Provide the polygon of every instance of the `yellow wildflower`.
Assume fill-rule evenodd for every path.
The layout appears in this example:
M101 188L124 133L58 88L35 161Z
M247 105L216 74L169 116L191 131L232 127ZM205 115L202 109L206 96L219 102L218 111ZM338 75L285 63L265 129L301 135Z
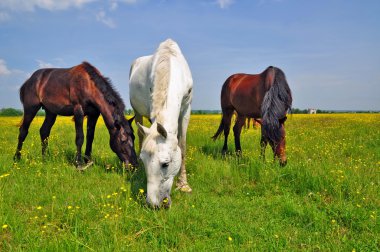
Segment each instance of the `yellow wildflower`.
M5 224L3 226L2 224L2 229L5 229L9 227L7 226L9 225Z
M232 241L233 240L232 237L229 236L228 239L228 241Z
M139 193L142 193L140 194L144 193L144 189L140 188L139 191Z
M9 173L1 175L0 174L0 178L2 178L6 177L10 175Z

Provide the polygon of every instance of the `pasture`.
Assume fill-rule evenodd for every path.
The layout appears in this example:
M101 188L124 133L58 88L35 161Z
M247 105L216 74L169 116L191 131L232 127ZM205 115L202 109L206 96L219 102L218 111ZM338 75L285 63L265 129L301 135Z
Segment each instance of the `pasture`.
M0 117L0 251L183 251L233 251L237 250L272 251L380 251L380 114L348 114L322 115L290 115L286 124L288 165L282 168L272 160L273 152L268 148L265 162L259 159L260 129L243 130L241 137L243 156L238 159L234 154L233 133L229 139L229 155L222 157L220 153L223 143L222 137L214 142L210 138L216 131L220 121L221 115L192 115L187 138L187 161L188 180L193 189L191 195L173 191L171 208L167 210L151 210L145 206L145 175L143 169L128 171L121 168L119 160L109 147L109 135L103 121L99 120L95 133L93 152L94 165L84 172L77 172L73 164L75 156L75 127L70 118L59 117L52 130L49 142L49 155L42 159L39 129L44 117L35 117L23 148L21 161L13 164L13 156L16 149L19 117Z

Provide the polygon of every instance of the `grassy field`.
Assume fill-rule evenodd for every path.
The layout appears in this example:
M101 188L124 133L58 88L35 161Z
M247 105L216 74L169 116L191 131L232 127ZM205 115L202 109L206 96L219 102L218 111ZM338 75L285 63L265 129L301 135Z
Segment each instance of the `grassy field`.
M19 118L0 117L0 251L183 251L233 251L237 250L270 251L380 251L380 114L341 114L336 115L291 115L287 122L287 142L288 164L284 169L272 162L272 153L268 148L266 163L259 159L259 130L249 129L242 132L243 157L239 158L233 155L234 145L231 136L229 147L232 153L223 158L220 154L222 139L213 142L210 137L214 134L219 124L220 116L192 116L188 133L188 146L187 167L193 194L184 194L177 191L172 192L172 207L168 210L153 211L145 206L144 193L146 187L143 169L133 172L121 170L117 157L109 148L109 137L103 122L98 123L93 149L94 165L83 173L76 171L73 165L75 149L74 125L70 118L59 117L50 137L49 156L42 160L39 132L44 117L38 117L34 120L24 145L22 161L14 165L12 158L16 147Z

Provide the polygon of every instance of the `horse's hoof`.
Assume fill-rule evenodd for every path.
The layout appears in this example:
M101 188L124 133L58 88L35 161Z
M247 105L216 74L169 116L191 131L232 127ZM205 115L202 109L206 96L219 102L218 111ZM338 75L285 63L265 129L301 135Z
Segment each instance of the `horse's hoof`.
M192 192L192 188L187 184L183 184L185 185L177 185L177 190L180 190L181 192L190 193Z
M20 161L21 157L21 154L20 153L16 153L13 158L14 162L16 162Z
M92 164L93 166L93 161L90 161L88 162L84 165L77 165L76 167L78 171L83 171L90 167Z

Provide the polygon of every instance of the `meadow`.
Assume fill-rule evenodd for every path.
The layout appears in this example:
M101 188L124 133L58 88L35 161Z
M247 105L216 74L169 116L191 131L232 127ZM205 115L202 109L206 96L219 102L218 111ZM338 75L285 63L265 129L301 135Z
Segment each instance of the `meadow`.
M104 123L100 120L96 130L93 151L94 165L84 172L77 172L73 164L75 149L75 129L71 118L59 117L52 130L49 145L49 155L42 159L39 132L44 117L36 117L32 124L22 152L22 160L14 164L13 157L17 142L19 117L0 117L0 251L217 251L380 251L380 114L319 114L314 115L290 115L286 124L288 165L283 168L273 161L273 152L268 147L265 161L259 158L260 129L250 129L242 131L242 143L243 155L239 158L234 155L233 134L230 134L229 145L230 154L224 157L220 155L223 137L214 142L210 139L219 125L220 115L193 115L189 124L187 161L188 179L194 191L189 195L173 190L171 208L167 210L152 210L145 205L144 195L146 190L145 175L142 167L135 171L122 169L116 156L109 148L109 136Z

